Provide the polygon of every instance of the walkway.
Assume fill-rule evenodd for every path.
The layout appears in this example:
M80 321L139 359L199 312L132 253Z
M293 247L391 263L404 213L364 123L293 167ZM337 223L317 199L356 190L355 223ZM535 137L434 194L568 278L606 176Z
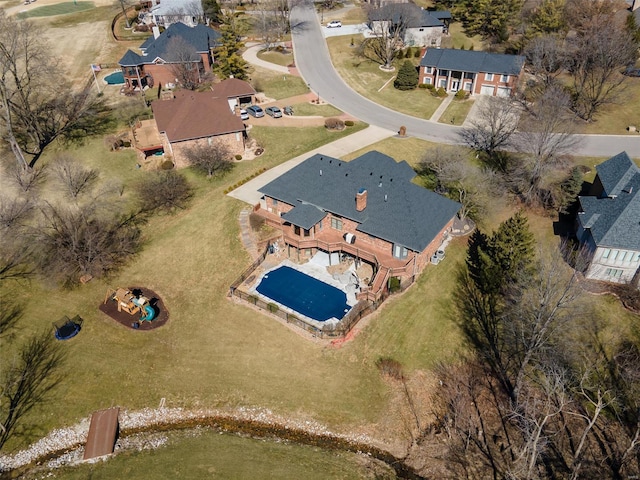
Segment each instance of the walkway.
M243 52L242 56L244 60L251 64L255 66L285 74L289 74L290 72L289 68L284 66L279 65L269 62L261 60L257 55L261 50L265 48L265 45L261 43L256 43L250 42L247 49Z
M251 208L244 208L239 215L239 220L241 239L243 245L245 249L250 255L253 260L257 259L260 255L258 251L254 236L251 229L250 220Z
M393 136L396 133L379 127L371 126L370 127L330 143L294 158L277 166L272 168L261 175L228 193L228 196L241 200L251 205L257 205L260 201L261 195L257 190L308 158L318 153L337 158L365 147L371 144Z
M441 103L431 116L429 120L435 122L437 122L448 107L451 103L454 97L454 95L449 95L443 99Z

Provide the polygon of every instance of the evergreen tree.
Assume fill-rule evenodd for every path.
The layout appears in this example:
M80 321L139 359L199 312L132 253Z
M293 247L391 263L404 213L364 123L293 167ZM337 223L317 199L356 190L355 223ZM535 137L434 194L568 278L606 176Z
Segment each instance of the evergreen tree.
M418 84L419 79L417 69L410 60L406 60L402 66L399 70L396 78L394 82L394 88L401 90L412 90L416 88Z
M238 40L239 36L233 23L221 25L220 29L222 36L220 45L215 52L213 70L220 78L228 78L232 76L245 81L248 77L247 71L248 67L246 61L241 57L240 51L245 45Z
M221 10L220 6L216 0L201 0L202 7L205 17L211 22L216 23L220 23Z
M504 40L508 40L508 28L513 20L518 18L523 4L523 0L461 0L454 5L453 12L456 17L460 19L468 35L480 35L485 39Z
M503 287L508 287L510 283L516 282L531 271L533 261L535 256L534 247L535 240L529 228L527 218L519 212L501 224L488 241L489 252L491 259L497 268L492 273L501 276L501 283Z

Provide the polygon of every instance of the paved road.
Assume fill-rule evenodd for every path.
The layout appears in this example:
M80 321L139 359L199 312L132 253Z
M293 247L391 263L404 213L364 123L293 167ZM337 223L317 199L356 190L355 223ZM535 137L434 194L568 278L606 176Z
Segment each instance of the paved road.
M396 112L373 102L358 94L345 84L333 67L319 21L312 4L307 0L304 4L300 4L292 9L290 18L296 65L300 73L312 90L341 110L370 124L397 132L402 125L407 126L407 134L430 141L449 144L460 143L459 133L461 128L420 119ZM625 150L631 157L640 158L640 135L622 135L618 136L598 135L579 135L579 140L574 148L573 154L584 156L611 156Z

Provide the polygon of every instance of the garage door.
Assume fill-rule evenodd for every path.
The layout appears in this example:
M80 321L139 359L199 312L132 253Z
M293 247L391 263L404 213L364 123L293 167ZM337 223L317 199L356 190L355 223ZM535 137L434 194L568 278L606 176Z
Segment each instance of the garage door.
M493 96L494 94L494 86L490 85L482 85L481 88L481 92L479 92L483 95L489 95Z
M505 87L498 87L497 92L497 96L504 97L510 97L511 93L511 88Z

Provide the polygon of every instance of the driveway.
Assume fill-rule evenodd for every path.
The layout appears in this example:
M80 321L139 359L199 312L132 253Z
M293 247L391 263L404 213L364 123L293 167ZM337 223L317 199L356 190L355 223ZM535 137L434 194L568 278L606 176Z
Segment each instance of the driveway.
M399 113L370 101L347 86L333 67L325 41L322 28L312 3L306 0L292 8L290 18L295 59L298 71L314 92L318 93L323 99L345 112L370 124L395 132L402 126L406 127L408 135L439 143L456 144L462 143L459 134L462 127L447 125L420 119ZM573 151L574 155L591 156L612 156L625 150L631 157L640 158L640 136L621 135L617 136L597 135L578 135L579 139Z
M325 38L338 36L357 35L361 35L370 36L371 31L368 26L364 23L360 24L350 25L343 24L343 26L338 28L329 28L325 26L322 27L322 31Z

